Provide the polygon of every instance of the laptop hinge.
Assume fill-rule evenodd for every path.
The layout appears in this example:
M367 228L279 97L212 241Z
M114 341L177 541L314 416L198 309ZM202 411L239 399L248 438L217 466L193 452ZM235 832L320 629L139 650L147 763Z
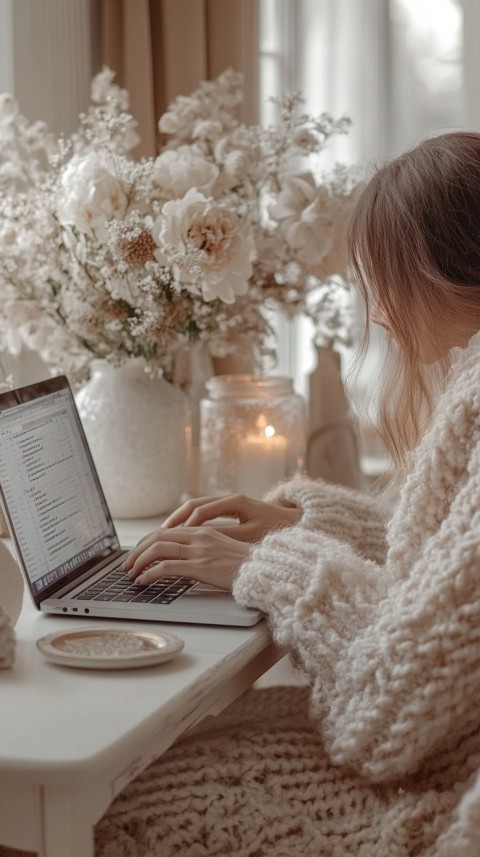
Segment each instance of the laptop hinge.
M87 581L90 582L95 578L97 574L104 571L109 565L118 563L118 560L128 552L119 548L114 554L111 554L99 563L98 567L91 567L77 577L72 581L64 586L61 591L52 596L48 597L62 598L70 594L75 589Z

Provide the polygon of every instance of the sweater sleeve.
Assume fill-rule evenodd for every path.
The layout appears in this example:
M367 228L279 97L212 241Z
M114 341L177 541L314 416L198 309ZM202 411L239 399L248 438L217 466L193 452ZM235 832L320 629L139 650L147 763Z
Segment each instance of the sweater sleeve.
M321 480L313 480L299 476L277 486L264 498L271 503L294 505L300 508L302 513L300 527L312 530L317 530L348 542L353 549L365 557L380 562L384 560L386 551L386 515L379 500L365 493Z
M454 749L461 737L477 729L480 692L480 519L477 506L480 493L480 459L478 446L476 460L450 508L450 513L425 541L407 575L400 573L391 550L383 567L360 556L351 546L331 536L299 526L269 534L251 553L235 579L234 594L239 602L266 612L276 641L290 648L302 665L311 685L312 712L332 761L356 769L371 780L381 782L415 772L427 756Z

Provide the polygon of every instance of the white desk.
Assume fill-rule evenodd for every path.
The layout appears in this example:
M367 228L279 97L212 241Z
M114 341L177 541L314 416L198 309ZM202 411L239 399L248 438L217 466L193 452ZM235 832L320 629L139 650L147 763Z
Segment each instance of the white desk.
M43 857L91 857L93 853L93 828L116 794L144 767L161 754L183 733L208 715L217 715L285 653L272 643L265 623L245 629L131 622L44 616L34 609L27 592L17 629L17 655L14 669L0 672L0 844L38 852ZM141 669L111 671L79 670L51 664L36 650L35 639L54 629L102 626L126 628L162 628L184 638L186 648L171 662ZM130 542L151 527L152 522L123 523L117 528Z

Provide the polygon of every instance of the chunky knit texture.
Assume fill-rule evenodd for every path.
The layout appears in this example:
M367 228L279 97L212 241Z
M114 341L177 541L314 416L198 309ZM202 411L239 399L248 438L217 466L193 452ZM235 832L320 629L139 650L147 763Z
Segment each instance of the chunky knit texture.
M351 770L333 768L308 717L308 688L273 688L251 692L217 720L210 721L186 740L181 741L142 774L117 798L97 829L97 852L104 857L129 857L140 854L150 857L230 857L348 857L405 857L416 854L433 855L436 841L447 833L460 792L474 782L476 774L464 774L460 785L455 785L456 769L440 782L437 774L421 781L407 780L400 787L395 783L373 786ZM477 812L480 802L478 794L464 811ZM462 857L478 857L478 850L460 852Z
M373 781L388 781L423 769L428 758L450 753L461 737L468 738L479 726L480 668L480 333L458 356L432 426L417 449L397 509L387 529L387 550L383 564L364 557L371 554L370 529L368 551L363 551L355 527L353 546L330 535L300 526L268 535L242 568L234 588L238 600L268 611L275 639L294 650L312 686L312 712L333 763L351 766ZM313 486L299 484L297 495L292 484L286 488L289 502L308 493L308 526L316 513L317 526L322 529L324 517L331 533L333 516L321 487L316 507ZM351 494L344 525L353 517ZM364 501L358 496L359 518L364 514Z
M430 429L416 451L395 514L386 528L376 501L349 490L299 478L277 488L271 499L297 503L303 513L298 525L269 534L253 551L237 575L233 591L241 603L264 610L276 640L287 646L308 679L309 687L272 688L250 692L216 720L207 722L182 739L124 790L97 826L97 857L387 857L480 857L480 337L479 333L458 356Z
M325 482L308 480L301 477L296 477L267 494L265 499L270 502L296 505L302 509L301 526L309 530L318 531L350 545L354 550L361 553L363 557L380 562L384 562L386 551L386 513L379 499L358 492L342 486L329 484Z

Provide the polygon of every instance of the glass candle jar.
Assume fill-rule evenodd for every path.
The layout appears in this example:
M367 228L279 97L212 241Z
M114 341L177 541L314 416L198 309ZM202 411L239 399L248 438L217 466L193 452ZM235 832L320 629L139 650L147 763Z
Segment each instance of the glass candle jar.
M206 383L208 397L202 399L200 406L200 452L201 494L222 495L230 493L241 493L259 499L276 483L304 469L306 443L305 408L304 398L294 392L292 379L284 377L245 375L224 375L211 377Z

